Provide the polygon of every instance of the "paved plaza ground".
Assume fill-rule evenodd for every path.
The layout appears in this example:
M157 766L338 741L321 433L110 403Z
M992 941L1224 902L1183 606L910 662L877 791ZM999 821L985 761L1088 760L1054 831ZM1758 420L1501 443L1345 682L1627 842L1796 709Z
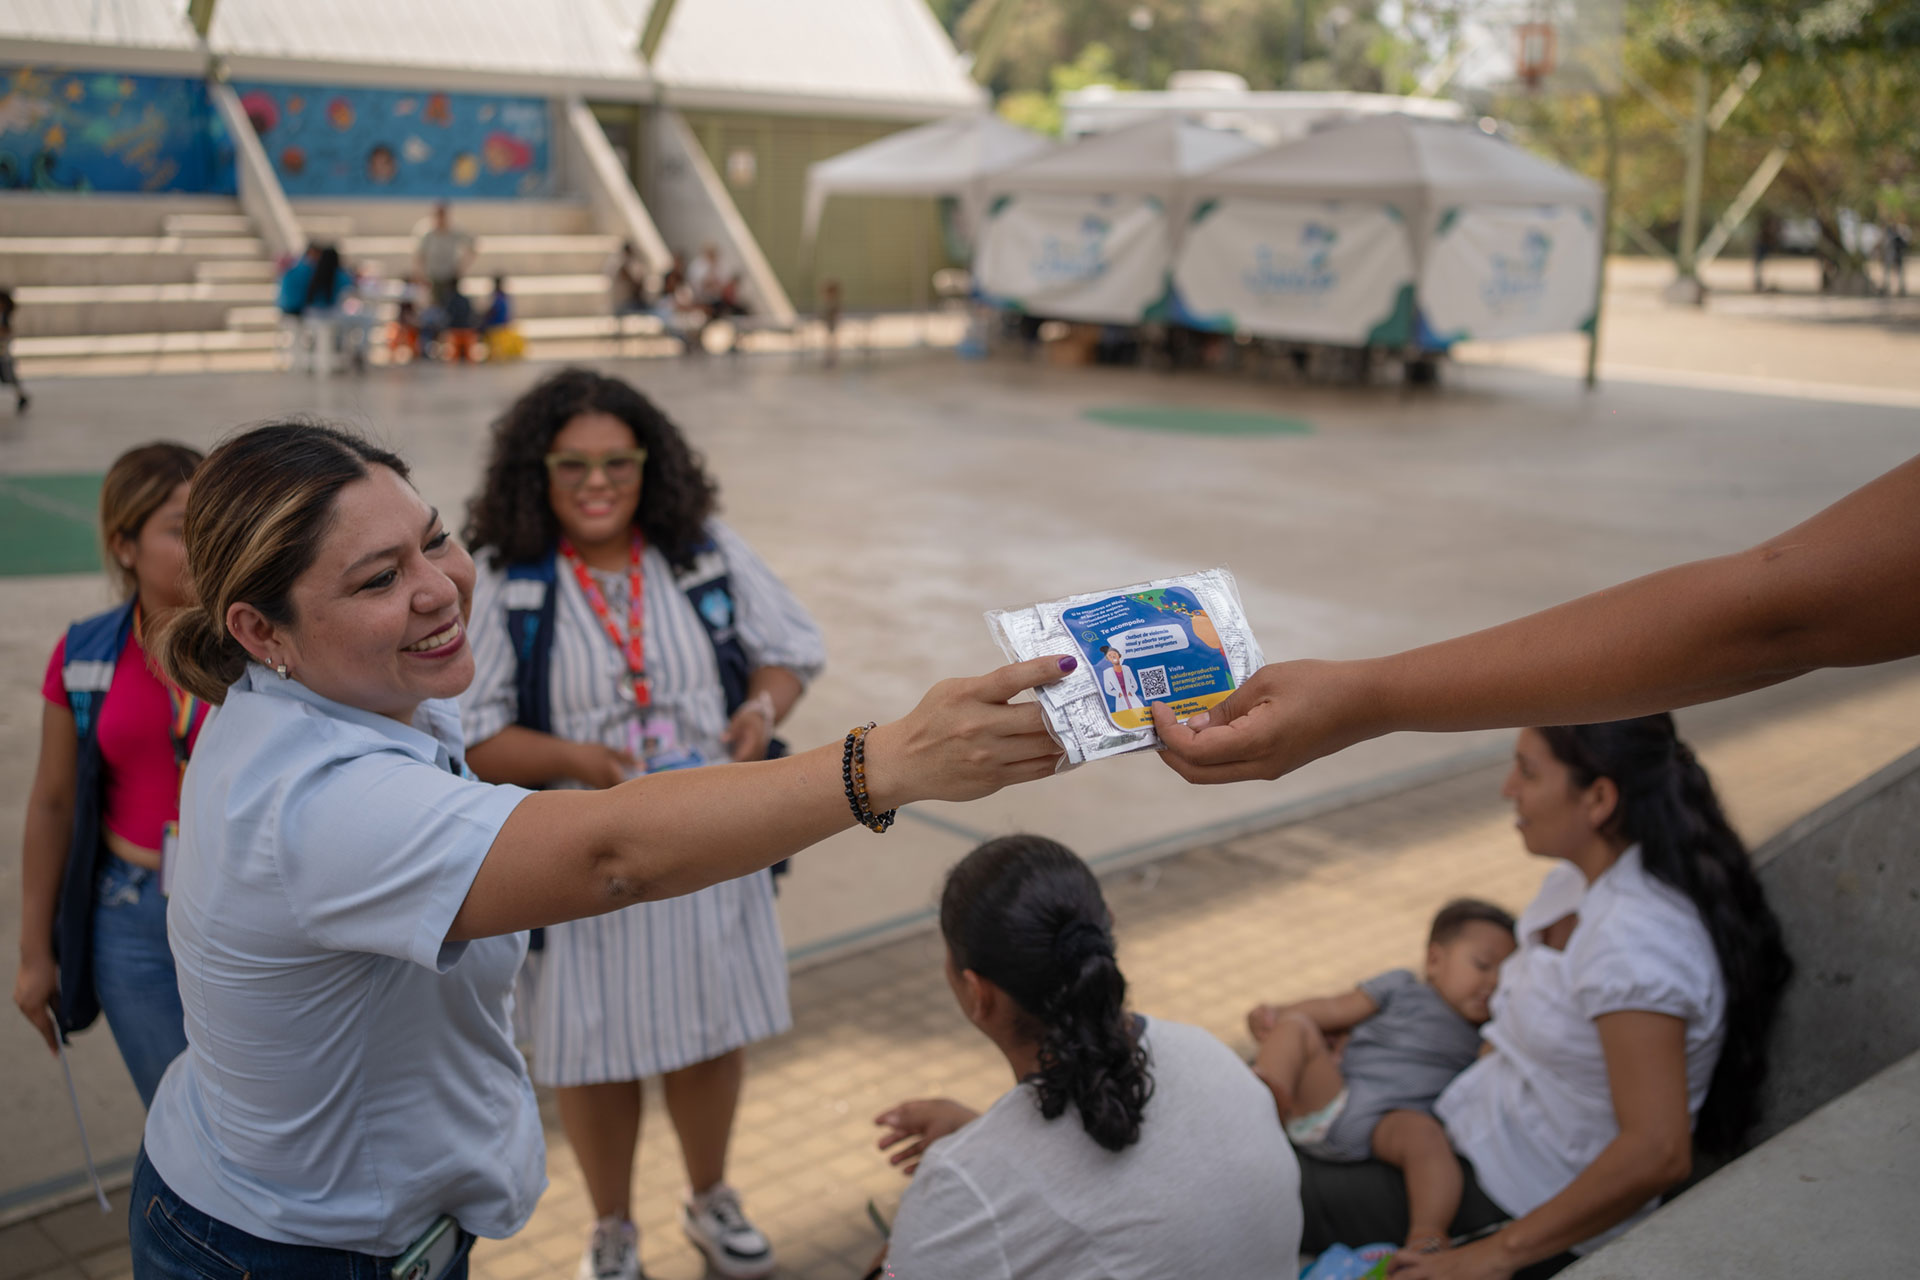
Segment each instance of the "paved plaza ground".
M1254 378L955 361L950 352L885 353L829 371L783 358L596 361L634 377L680 421L722 480L727 515L822 618L833 662L788 727L807 746L905 710L933 678L995 664L981 611L1225 562L1234 569L1269 657L1377 653L1485 624L1678 560L1732 550L1786 526L1917 451L1920 432L1920 323L1899 306L1835 311L1806 296L1732 298L1696 313L1653 305L1651 278L1616 272L1602 388L1588 394L1563 372L1578 353L1559 339L1472 350L1434 393L1301 387ZM937 1090L984 1102L1006 1083L949 1006L926 923L940 873L982 835L1032 828L1062 838L1108 870L1140 1008L1206 1025L1238 1045L1238 1011L1257 995L1301 995L1415 957L1425 917L1449 893L1469 890L1520 905L1541 873L1519 854L1494 795L1505 735L1404 736L1357 748L1274 785L1188 789L1150 757L1110 762L972 806L918 806L883 840L857 830L801 857L781 902L795 973L796 1032L756 1054L735 1175L798 1275L843 1275L872 1249L860 1206L898 1184L867 1147L869 1116L897 1096ZM30 418L0 421L0 499L21 478L97 470L121 448L162 435L209 443L235 424L298 408L357 420L411 457L429 500L457 512L477 475L487 420L546 367L392 369L323 384L267 372L44 380ZM1920 673L1896 669L1826 675L1692 715L1747 835L1758 839L1919 741ZM0 831L18 831L37 738L37 687L47 648L65 620L106 603L97 576L0 578ZM77 1165L59 1074L19 1019L0 1019L0 1216L43 1201ZM114 1274L116 1225L78 1206L0 1234L0 1276ZM480 1276L567 1274L587 1213L569 1152L555 1140L552 1189L528 1232L479 1253ZM74 1053L97 1150L118 1168L138 1141L139 1107L104 1033L89 1034ZM1223 435L1103 426L1086 411L1140 405L1251 410L1307 420L1311 435ZM661 1123L641 1159L647 1262L662 1277L697 1275L696 1261L666 1224L677 1157ZM17 923L17 863L0 868L0 955L10 954Z

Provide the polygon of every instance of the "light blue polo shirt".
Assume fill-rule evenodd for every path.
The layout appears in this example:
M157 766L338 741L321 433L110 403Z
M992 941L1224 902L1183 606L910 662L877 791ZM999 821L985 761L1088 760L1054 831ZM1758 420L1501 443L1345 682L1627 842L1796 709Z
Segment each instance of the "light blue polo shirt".
M533 1090L510 1030L512 981L527 948L525 933L452 944L444 938L503 822L528 791L465 777L459 716L454 702L425 702L409 725L333 702L253 664L203 728L182 791L182 834L167 913L189 1044L162 1079L144 1130L147 1156L169 1187L197 1209L266 1240L397 1255L442 1212L478 1236L507 1237L524 1225L546 1185L544 1143Z

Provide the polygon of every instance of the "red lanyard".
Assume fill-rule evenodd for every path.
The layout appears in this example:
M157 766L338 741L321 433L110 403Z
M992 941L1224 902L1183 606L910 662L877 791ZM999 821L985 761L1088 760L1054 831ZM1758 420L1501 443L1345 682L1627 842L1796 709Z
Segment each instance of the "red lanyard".
M615 647L624 657L635 703L643 707L650 705L650 688L645 672L644 627L644 579L642 569L644 538L636 529L631 538L629 565L629 613L625 635L615 620L603 594L568 539L561 537L558 552L568 564L585 598Z

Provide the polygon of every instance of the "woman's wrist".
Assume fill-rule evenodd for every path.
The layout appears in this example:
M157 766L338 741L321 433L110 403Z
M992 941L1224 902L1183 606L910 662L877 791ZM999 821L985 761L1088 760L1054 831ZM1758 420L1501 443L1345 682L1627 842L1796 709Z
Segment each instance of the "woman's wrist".
M924 797L913 792L910 769L905 758L905 736L901 722L878 725L866 733L864 745L866 789L869 808L875 813L884 813Z

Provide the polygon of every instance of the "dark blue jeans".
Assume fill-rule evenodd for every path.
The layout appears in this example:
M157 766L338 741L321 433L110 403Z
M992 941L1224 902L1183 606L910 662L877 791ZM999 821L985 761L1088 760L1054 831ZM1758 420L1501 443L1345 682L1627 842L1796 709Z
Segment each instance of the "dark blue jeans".
M388 1280L396 1258L267 1241L196 1210L173 1192L160 1177L141 1149L136 1161L129 1211L129 1232L135 1280ZM466 1248L445 1273L445 1280L468 1280Z
M94 932L94 983L101 1009L142 1101L148 1107L167 1066L186 1048L182 1005L166 929L166 899L160 894L158 874L107 853L95 881Z

